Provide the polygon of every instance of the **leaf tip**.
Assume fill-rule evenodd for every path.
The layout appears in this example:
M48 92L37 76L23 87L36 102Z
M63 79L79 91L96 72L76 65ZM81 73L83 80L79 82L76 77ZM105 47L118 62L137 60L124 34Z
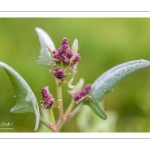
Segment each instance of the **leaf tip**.
M77 54L78 50L78 40L76 38L73 42L71 49L71 51L75 54Z
M42 28L37 27L35 27L36 32L37 32L43 29L40 29Z

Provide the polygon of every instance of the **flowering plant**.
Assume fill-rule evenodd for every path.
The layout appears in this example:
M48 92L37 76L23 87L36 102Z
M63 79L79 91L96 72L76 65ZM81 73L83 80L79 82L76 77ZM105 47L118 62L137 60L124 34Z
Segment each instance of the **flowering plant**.
M34 113L36 117L35 126L35 130L37 130L40 122L42 123L50 129L55 132L59 132L66 121L70 119L76 114L77 114L83 105L86 105L90 107L96 115L103 119L107 119L104 109L100 103L104 96L109 92L111 92L114 87L124 78L130 74L138 70L149 66L150 62L147 60L135 60L124 63L116 66L110 69L97 78L94 83L84 86L84 81L82 77L76 85L72 85L74 79L77 72L77 66L81 58L80 54L78 54L78 41L76 38L70 48L69 42L67 38L63 38L60 46L57 50L52 40L48 34L43 30L39 28L35 28L38 35L41 47L39 59L37 60L37 64L49 67L49 71L54 77L56 83L57 97L53 97L53 94L49 90L49 86L41 87L41 97L42 99L38 101L30 87L20 74L11 67L4 62L0 62L0 66L4 68L8 75L14 87L16 95L17 102L15 106L11 110L11 112L16 113L23 113L30 112ZM64 110L63 102L64 104L62 89L62 84L66 84L68 87L68 94L70 94L72 98L70 101L70 104L66 110ZM50 117L51 121L49 122L40 115L39 102L41 106L40 108L44 110L49 110ZM53 111L54 107L58 109L58 114L59 116L57 120Z

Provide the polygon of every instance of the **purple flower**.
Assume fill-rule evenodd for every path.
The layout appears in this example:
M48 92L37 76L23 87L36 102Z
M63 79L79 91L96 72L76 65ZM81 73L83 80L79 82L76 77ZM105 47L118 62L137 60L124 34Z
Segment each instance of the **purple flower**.
M74 100L77 101L82 98L82 96L80 92L78 93L76 93L74 97Z
M61 57L58 51L56 50L52 51L52 52L54 56L54 58L59 60Z
M79 54L76 54L72 57L74 57L71 63L73 64L71 65L75 65L81 58Z
M54 76L58 79L62 79L65 78L66 75L65 75L63 70L61 69L58 70L54 72Z
M67 38L63 38L62 45L64 45L69 43Z
M67 58L71 58L73 55L73 54L70 50L66 50L66 56Z
M91 89L91 84L89 84L84 87L84 88L74 95L74 100L77 101L79 100L88 94Z
M57 69L59 68L57 66L58 63L59 67L60 68L60 65L62 65L66 67L70 67L69 68L73 67L73 65L75 65L81 58L79 54L73 54L73 53L70 48L69 43L67 38L63 38L61 45L60 49L59 47L58 50L53 50L52 53L54 58L54 62L55 61L57 62L55 67L52 69L55 69L51 71L57 79L64 81L62 80L67 76L62 69Z
M63 48L67 48L69 45L68 46L69 43L67 38L65 38L67 37L63 38L62 42L62 46Z
M41 102L45 103L43 105L43 106L45 109L50 108L51 108L54 103L54 99L53 99L51 94L50 94L46 88L42 88L41 93L42 94L42 98Z
M69 59L68 58L64 58L63 61L64 65L65 64L69 63Z
M61 47L59 48L57 49L59 50L54 50L53 53L54 58L61 62L63 63L61 64L68 65L69 65L69 63L73 55L73 54L70 49L70 46L68 45L69 43L67 38L63 38Z

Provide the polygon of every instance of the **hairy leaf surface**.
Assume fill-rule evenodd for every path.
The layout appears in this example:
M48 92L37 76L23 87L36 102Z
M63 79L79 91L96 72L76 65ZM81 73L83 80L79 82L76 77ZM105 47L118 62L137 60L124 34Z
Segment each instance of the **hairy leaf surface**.
M16 104L10 111L14 113L23 113L30 112L35 113L36 117L35 129L33 130L37 130L39 123L40 116L39 111L39 107L35 96L31 89L24 79L21 76L18 72L17 72L11 67L5 63L4 62L0 62L0 66L4 68L8 75L13 85L15 92L16 96L15 96L17 100Z
M101 106L100 102L107 93L112 91L115 86L124 78L130 74L131 74L138 70L149 66L150 64L150 62L146 60L135 60L133 61L127 62L114 67L104 73L98 78L96 80L92 85L92 88L90 92L90 96L92 97L87 103L90 107L97 115L103 119L107 119L107 117L102 106Z
M41 46L39 59L37 60L37 64L42 65L48 66L50 64L52 57L51 59L51 54L49 50L56 50L55 46L51 38L43 29L39 28L35 28L36 31L40 42L40 46Z

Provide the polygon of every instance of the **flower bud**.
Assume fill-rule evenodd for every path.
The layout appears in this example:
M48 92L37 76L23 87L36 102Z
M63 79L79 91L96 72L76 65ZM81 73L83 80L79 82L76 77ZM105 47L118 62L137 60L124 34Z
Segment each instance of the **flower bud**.
M41 91L42 97L41 103L42 101L44 103L43 106L45 109L50 108L51 108L54 102L54 99L53 99L51 94L49 93L48 89L44 88L43 87Z
M71 65L75 65L81 58L79 54L75 54L73 57L73 59L71 63L73 64Z
M88 94L91 89L91 84L89 84L84 87L84 88L74 95L74 100L77 101L79 100Z
M63 70L61 69L58 70L54 72L54 76L58 79L62 79L66 77L66 75L65 75Z

